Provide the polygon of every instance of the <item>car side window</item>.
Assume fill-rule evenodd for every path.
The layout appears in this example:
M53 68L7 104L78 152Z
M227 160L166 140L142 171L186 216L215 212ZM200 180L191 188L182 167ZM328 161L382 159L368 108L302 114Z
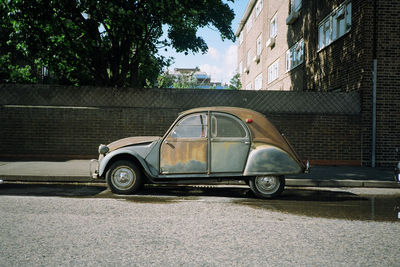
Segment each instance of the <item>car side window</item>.
M230 138L243 138L247 136L247 132L246 131L239 120L231 116L223 114L213 114L212 119L211 134L213 138L223 137Z
M203 113L199 114L195 114L184 118L180 121L178 123L172 131L170 135L173 138L198 138L207 137L207 117L206 113Z

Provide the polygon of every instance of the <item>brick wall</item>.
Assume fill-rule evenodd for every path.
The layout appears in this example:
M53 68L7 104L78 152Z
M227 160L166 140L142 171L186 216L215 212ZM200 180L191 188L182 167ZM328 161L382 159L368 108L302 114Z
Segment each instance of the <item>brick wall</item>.
M130 136L143 135L151 136L156 135L161 135L175 119L178 110L169 110L150 108L116 108L54 107L14 106L2 106L0 110L0 118L1 124L0 137L2 141L0 145L0 155L4 158L53 158L91 158L96 156L99 143L107 144L118 139Z
M377 70L377 116L376 120L377 124L376 139L376 159L378 165L391 165L400 160L400 153L396 152L396 148L400 150L400 56L400 19L399 15L400 9L400 1L379 0L377 8Z
M308 159L317 164L345 164L360 165L361 150L360 129L360 117L356 115L296 115L266 115L290 141L293 147L295 147L296 151L302 159Z
M360 106L358 94L275 92L262 91L258 92L220 90L153 89L143 90L124 89L120 92L114 88L68 87L54 86L0 85L0 157L7 159L16 158L51 158L55 159L74 158L91 158L97 156L97 148L100 143L108 143L124 137L146 135L163 135L180 111L195 107L216 105L223 106L236 106L250 108L263 113L285 134L301 157L320 163L361 164Z

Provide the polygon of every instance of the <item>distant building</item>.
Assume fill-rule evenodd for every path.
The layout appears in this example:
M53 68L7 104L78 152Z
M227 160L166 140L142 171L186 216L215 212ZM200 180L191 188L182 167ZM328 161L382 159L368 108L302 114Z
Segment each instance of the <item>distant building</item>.
M175 77L177 81L181 81L191 85L191 87L201 89L226 89L229 87L226 85L224 85L220 82L212 82L211 79L211 75L207 74L206 72L202 72L199 68L175 68L173 72L169 72L169 75L171 75Z

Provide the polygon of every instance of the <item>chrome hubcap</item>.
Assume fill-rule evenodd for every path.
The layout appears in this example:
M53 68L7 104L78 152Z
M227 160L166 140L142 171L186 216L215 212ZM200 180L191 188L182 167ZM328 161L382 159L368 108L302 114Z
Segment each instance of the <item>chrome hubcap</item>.
M112 175L112 179L113 183L116 188L121 190L125 190L129 188L134 184L136 177L135 173L130 167L126 166L121 166L113 171Z
M279 187L280 183L279 178L275 176L257 176L255 180L255 184L258 190L263 193L272 193L276 191Z

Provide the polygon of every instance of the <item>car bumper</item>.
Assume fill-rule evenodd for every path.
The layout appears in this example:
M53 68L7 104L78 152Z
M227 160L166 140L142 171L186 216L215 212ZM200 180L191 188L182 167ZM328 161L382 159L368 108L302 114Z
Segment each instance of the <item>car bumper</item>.
M302 172L306 173L310 173L311 169L311 166L308 160L307 160L304 165L304 171Z
M90 173L90 177L93 179L98 179L99 177L99 161L97 159L93 159L90 161L90 165L89 169Z

